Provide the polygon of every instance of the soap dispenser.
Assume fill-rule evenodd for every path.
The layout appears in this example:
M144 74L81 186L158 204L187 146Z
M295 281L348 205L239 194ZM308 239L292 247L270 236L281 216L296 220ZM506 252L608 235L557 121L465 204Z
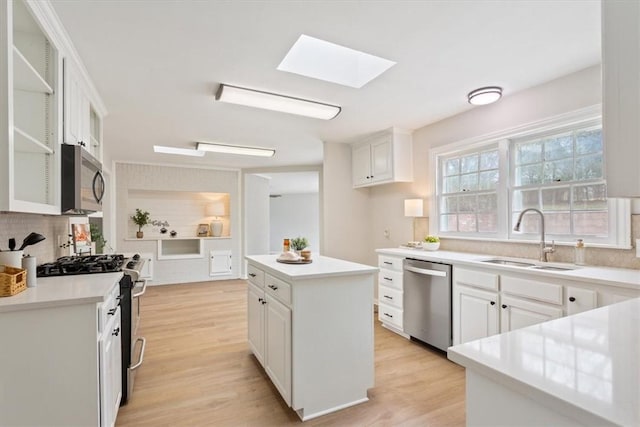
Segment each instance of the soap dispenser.
M585 265L585 248L584 244L583 239L578 239L576 243L575 249L575 253L574 262L577 265Z

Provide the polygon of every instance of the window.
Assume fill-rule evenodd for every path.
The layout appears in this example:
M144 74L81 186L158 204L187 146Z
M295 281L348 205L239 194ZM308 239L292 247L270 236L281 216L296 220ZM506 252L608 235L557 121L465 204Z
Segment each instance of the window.
M579 237L590 243L627 247L630 243L626 231L630 223L629 203L624 201L607 199L605 178L601 120L592 113L555 119L509 132L503 132L485 140L464 142L432 151L431 156L437 171L434 209L438 220L431 223L432 232L444 236L507 240L538 240L540 236L540 217L531 212L524 216L520 233L513 232L512 227L521 211L528 208L535 208L544 212L546 239L572 243Z

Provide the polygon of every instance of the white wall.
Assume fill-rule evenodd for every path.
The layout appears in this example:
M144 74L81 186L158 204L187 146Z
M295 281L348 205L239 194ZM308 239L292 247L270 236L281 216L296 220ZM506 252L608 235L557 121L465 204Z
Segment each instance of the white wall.
M270 211L269 206L269 180L259 175L251 174L245 174L244 179L244 188L245 216L244 220L245 238L245 255L266 254L269 252Z
M314 253L319 253L319 193L308 193L306 194L284 194L280 197L270 198L270 251L274 253L281 253L284 238L306 237L309 242L309 249Z

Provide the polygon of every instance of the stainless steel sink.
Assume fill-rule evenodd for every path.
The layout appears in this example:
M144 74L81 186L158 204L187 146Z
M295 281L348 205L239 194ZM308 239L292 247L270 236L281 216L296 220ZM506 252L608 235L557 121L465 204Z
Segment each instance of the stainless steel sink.
M499 259L490 259L486 260L482 260L481 262L511 266L520 267L533 267L536 265L532 263L531 263L516 261L507 260Z
M554 271L567 271L574 270L574 268L559 267L553 266L540 265L536 265L531 267L533 269L543 270Z

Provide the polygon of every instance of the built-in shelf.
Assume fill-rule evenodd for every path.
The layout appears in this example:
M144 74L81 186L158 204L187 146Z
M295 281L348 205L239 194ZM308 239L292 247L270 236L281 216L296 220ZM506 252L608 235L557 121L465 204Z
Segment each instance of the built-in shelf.
M125 238L124 241L149 241L170 240L174 240L185 239L184 237L178 237L174 238L168 237L145 237L143 238ZM185 238L188 239L212 240L227 240L231 239L231 236L223 236L219 237L191 237Z
M14 150L17 152L25 152L34 153L49 154L53 154L53 150L40 141L30 135L19 128L14 126Z
M158 260L175 259L203 258L203 240L200 238L173 238L171 239L162 239L158 240L158 254L157 256Z
M13 46L13 68L14 88L20 90L42 93L52 94L53 90L47 82L29 62L16 46Z

